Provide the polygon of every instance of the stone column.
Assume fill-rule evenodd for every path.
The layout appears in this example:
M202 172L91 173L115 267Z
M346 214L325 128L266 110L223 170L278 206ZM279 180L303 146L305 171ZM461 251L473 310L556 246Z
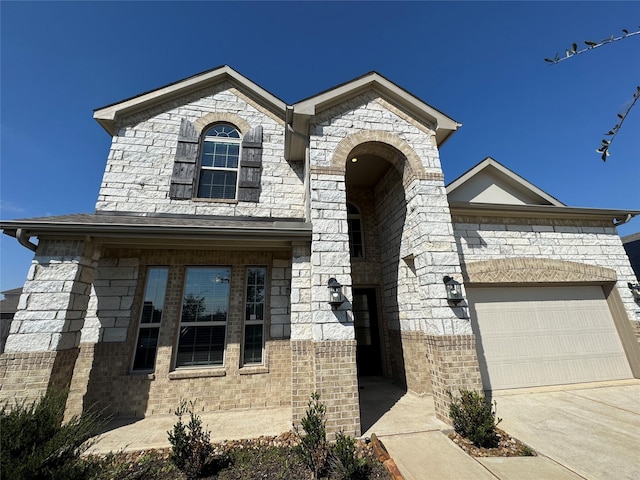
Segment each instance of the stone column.
M415 179L407 190L408 214L408 223L411 227L410 248L413 253L418 290L425 315L419 325L407 325L408 329L423 332L421 340L428 362L424 362L424 367L430 369L432 390L437 414L442 420L448 420L449 391L455 395L462 388L474 390L482 390L475 340L468 315L466 301L455 307L447 302L443 276L450 276L462 283L461 269L443 180L435 179Z
M1 399L24 399L28 401L36 399L52 387L65 388L69 386L78 354L78 348L96 265L100 252L91 242L79 240L53 240L41 239L29 272L5 348L5 353L0 356Z
M311 252L311 298L313 325L312 333L315 377L315 386L327 408L327 430L332 434L341 430L353 435L360 435L355 332L351 308L352 286L346 205L346 189L344 172L319 170L311 172L311 219L313 223L313 236ZM347 300L342 306L335 308L328 303L329 297L328 283L330 278L335 278L343 287L343 292Z

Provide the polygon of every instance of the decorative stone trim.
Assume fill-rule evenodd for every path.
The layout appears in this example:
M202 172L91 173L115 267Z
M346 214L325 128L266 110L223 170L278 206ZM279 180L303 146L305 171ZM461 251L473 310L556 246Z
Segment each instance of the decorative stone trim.
M245 119L238 115L230 112L211 112L197 119L194 123L194 125L199 135L201 135L206 127L217 122L226 122L235 125L241 132L244 136L251 128L251 126ZM237 94L239 92L233 92Z
M463 266L463 276L465 283L554 283L577 282L615 282L617 278L616 272L612 269L575 262L538 258L524 257L490 260L470 263Z
M461 223L484 224L495 224L502 225L506 224L513 225L537 225L560 226L583 227L595 227L612 228L613 226L608 220L593 220L564 218L520 217L484 216L462 215L455 214L455 210L452 209L452 221L454 224Z
M376 130L360 131L344 138L338 145L334 152L332 160L332 167L344 169L346 161L349 155L375 154L381 156L391 163L400 173L404 172L405 179L414 178L421 178L426 174L421 159L407 142L391 132ZM405 164L407 168L405 173Z
M310 170L311 174L315 174L334 175L344 176L346 171L346 166L340 167L324 167L312 166Z

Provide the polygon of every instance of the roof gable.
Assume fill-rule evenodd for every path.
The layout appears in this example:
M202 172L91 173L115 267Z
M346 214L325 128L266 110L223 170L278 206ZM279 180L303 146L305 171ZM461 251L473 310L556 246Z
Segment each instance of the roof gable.
M167 101L173 100L177 98L222 82L227 80L244 93L279 116L284 119L286 108L286 103L228 66L224 65L150 91L94 110L94 117L110 135L114 135L118 118L133 113L138 112Z
M566 206L561 202L518 175L506 167L490 157L487 158L449 184L446 189L448 197L450 203L474 203L512 205L539 205Z
M362 76L300 101L293 105L293 113L302 116L312 116L324 110L370 90L374 90L383 97L392 101L404 109L413 116L418 119L434 125L436 132L436 139L439 147L462 125L376 72L370 72Z

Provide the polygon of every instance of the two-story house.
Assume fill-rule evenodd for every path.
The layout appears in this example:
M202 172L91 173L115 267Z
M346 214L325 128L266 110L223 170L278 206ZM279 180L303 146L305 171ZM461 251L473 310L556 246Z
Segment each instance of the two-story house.
M290 106L229 67L223 66L96 110L93 116L113 139L94 213L2 221L2 230L36 252L0 362L1 398L33 397L54 386L70 386L67 410L74 414L95 403L117 416L143 416L171 413L182 398L196 398L202 411L290 406L294 423L303 415L310 394L317 390L328 407L328 430L360 433L358 376L377 375L390 378L413 393L432 395L437 415L447 418L448 392L463 388L490 390L640 377L640 351L635 313L639 308L627 284L636 281L615 227L640 212L568 207L489 157L446 187L438 150L461 125L374 71Z

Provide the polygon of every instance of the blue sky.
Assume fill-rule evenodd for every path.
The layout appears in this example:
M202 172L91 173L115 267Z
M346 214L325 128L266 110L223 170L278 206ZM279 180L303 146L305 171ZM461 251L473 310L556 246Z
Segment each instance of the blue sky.
M464 125L440 150L447 184L489 155L570 206L640 210L640 105L632 112L611 149L612 157L604 164L595 151L640 82L640 35L599 49L550 67L542 60L586 39L598 40L640 26L640 2L366 2L333 3L78 2L0 2L1 83L0 218L9 219L93 211L111 139L92 117L92 110L226 63L290 104L373 70L377 71ZM15 240L2 234L0 241L0 290L22 286L33 255ZM639 218L618 229L623 236L640 231Z

